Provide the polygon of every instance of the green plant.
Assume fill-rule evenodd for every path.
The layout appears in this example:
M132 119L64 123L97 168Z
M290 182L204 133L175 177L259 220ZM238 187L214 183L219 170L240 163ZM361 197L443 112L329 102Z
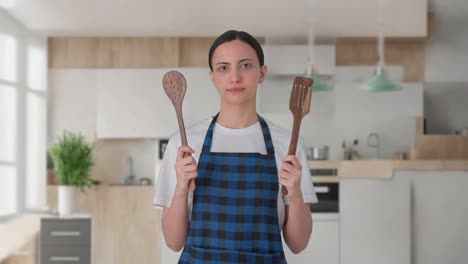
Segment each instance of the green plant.
M66 185L77 186L84 192L86 187L89 187L100 184L100 181L89 178L93 162L93 146L87 142L82 134L69 132L65 130L63 133L62 137L58 138L58 143L51 145L49 152L54 164L54 169L58 177L59 185Z

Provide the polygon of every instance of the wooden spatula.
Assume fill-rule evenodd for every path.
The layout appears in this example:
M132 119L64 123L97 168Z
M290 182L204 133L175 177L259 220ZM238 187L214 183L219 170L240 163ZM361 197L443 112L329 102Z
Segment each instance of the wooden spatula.
M163 77L162 83L165 92L173 104L176 112L178 123L181 139L182 146L188 146L185 128L183 119L182 110L182 102L186 92L186 81L183 75L179 72L174 70L166 73ZM189 185L189 190L194 192L196 185L194 179L191 179ZM188 152L184 153L184 157L190 155Z
M296 77L294 81L291 93L290 102L289 107L293 115L294 120L293 123L293 127L291 139L289 147L288 155L295 155L297 146L300 127L302 119L310 110L310 105L312 96L312 92L313 80L308 78L302 77ZM283 195L287 195L288 193L287 189L283 185L281 189Z

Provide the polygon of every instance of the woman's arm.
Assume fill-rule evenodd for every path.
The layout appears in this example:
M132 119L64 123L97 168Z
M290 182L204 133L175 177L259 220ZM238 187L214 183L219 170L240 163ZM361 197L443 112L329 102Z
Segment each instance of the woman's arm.
M280 184L284 185L288 191L288 199L289 205L285 206L285 220L283 232L285 242L293 253L297 254L306 248L312 231L312 220L310 210L308 204L305 204L303 198L301 188L300 189L302 171L302 167L294 155L288 155L283 159L282 166L280 170Z
M171 207L163 209L162 222L162 228L166 243L169 248L176 252L180 251L183 247L186 239L189 226L188 203L188 192L178 192L176 191L172 200Z
M308 204L305 204L302 197L295 198L291 197L288 197L289 201L289 205L285 206L285 222L283 230L284 238L286 243L290 249L294 254L297 254L304 250L307 246L311 235L313 223L312 221L311 214Z
M174 251L178 252L183 248L187 237L189 226L188 198L189 188L189 180L197 177L197 165L195 159L191 156L183 157L184 152L194 153L194 150L187 146L183 146L178 149L178 152L175 167L177 179L177 183L170 207L163 210L162 223L162 228L167 246Z

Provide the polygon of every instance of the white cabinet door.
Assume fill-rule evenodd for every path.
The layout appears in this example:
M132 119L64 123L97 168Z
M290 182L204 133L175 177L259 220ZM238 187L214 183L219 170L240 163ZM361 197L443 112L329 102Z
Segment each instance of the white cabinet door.
M394 263L409 264L411 259L410 201L410 185L407 177L394 177L390 179L341 179L340 184L340 200L341 264L353 264L357 263L364 264L390 264Z
M326 220L318 220L314 219L313 224L313 231L308 245L306 249L297 255L291 252L284 242L283 245L286 258L288 264L306 264L310 263L331 264L339 264L339 220L338 219Z
M95 139L96 133L96 77L96 71L92 70L72 69L49 69L49 87L48 110L48 143L52 143L56 141L58 136L62 135L63 130L82 133L85 137L91 141Z
M98 93L97 98L97 132L99 138L167 138L178 130L175 111L173 105L166 95L162 87L162 79L165 73L171 69L121 69L117 70L99 70L97 80ZM185 77L187 81L187 91L183 103L183 114L186 127L204 118L218 109L216 90L212 86L208 73L208 69L195 68L191 69L178 69Z
M99 138L153 137L158 134L166 135L174 129L176 123L170 120L168 114L163 112L163 109L168 109L172 106L165 96L162 86L161 81L164 71L150 70L122 70L99 70L98 75L97 118L97 132Z

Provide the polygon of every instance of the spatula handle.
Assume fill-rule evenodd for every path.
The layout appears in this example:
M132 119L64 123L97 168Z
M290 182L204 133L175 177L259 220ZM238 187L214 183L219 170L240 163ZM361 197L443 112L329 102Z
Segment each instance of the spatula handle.
M295 116L294 117L293 124L293 128L292 132L291 139L288 152L288 155L295 155L296 153L297 146L300 128L301 123L301 119L299 117Z
M295 155L296 153L297 146L299 134L300 127L301 123L301 119L299 117L295 116L294 115L293 127L290 144L289 146L288 155ZM287 195L288 193L287 189L283 186L281 186L281 191L283 196Z

